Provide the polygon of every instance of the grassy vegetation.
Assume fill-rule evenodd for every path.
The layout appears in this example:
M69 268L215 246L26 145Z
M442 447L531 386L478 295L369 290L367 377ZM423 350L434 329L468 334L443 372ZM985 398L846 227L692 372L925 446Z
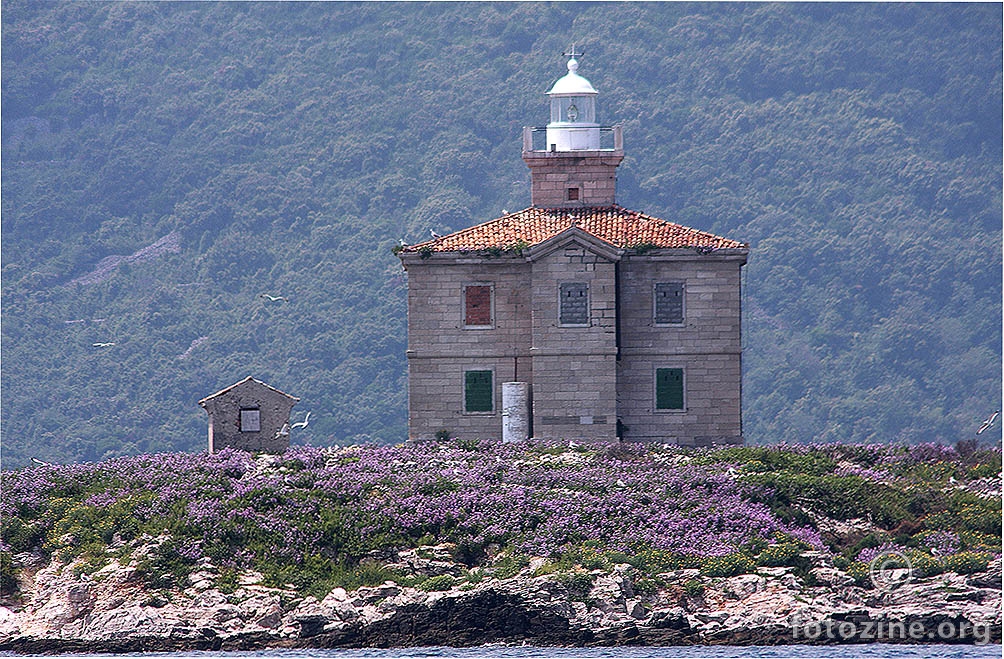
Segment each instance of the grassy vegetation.
M261 573L265 583L322 597L337 585L349 589L391 581L431 591L473 586L487 577L510 578L539 558L536 575L552 574L573 591L587 591L594 573L629 564L639 593L665 586L662 573L691 568L708 577L725 577L785 565L804 575L811 565L803 553L810 550L832 554L836 565L864 584L870 559L886 550L906 555L921 575L980 571L1001 551L1001 499L992 492L1002 465L998 449L965 453L939 446L899 447L824 445L809 447L756 447L693 451L662 446L536 444L512 445L451 442L435 445L292 451L275 460L228 450L215 456L167 454L64 467L37 467L4 473L1 562L5 592L14 587L15 555L32 551L59 561L79 560L76 569L92 574L111 561L134 562L138 574L153 592L186 586L192 574L212 564L217 586L230 593L248 571ZM400 550L419 547L418 556L436 556L429 546L445 543L464 573L426 577L406 573L385 559ZM864 523L865 532L834 534L826 528L844 519Z

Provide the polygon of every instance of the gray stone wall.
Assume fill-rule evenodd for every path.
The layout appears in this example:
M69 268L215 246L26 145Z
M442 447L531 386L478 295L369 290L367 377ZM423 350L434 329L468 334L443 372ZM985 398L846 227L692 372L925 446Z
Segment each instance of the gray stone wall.
M741 310L740 269L745 257L720 257L690 253L684 255L626 256L620 263L621 358L618 370L618 413L625 427L623 437L627 440L658 440L692 445L714 441L741 441ZM680 282L684 284L684 320L679 325L660 325L655 322L653 289L656 282ZM685 409L681 411L655 410L655 368L680 368L684 370Z
M614 263L574 243L550 252L532 263L533 321L533 401L534 435L543 438L614 440L616 436L616 296ZM585 283L588 288L589 321L587 326L563 326L560 320L559 292L561 283Z
M298 400L250 379L220 394L204 399L201 403L209 415L209 452L213 453L227 447L254 452L282 453L289 447L289 435L277 436L278 431L289 422L291 410ZM254 408L259 410L259 432L242 431L240 425L240 410Z
M409 438L427 440L443 429L457 436L495 438L501 435L501 383L515 379L532 382L530 290L530 270L523 258L510 255L492 259L476 256L456 258L434 255L428 259L412 258L406 262L408 277ZM493 412L465 413L463 379L465 370L492 370L495 403ZM493 307L493 325L487 329L464 327L464 286L492 285Z
M496 258L434 254L426 260L412 254L404 258L409 280L409 437L427 440L443 429L456 436L498 439L501 435L501 383L516 380L532 384L533 435L540 438L614 440L619 417L628 441L666 441L689 445L741 441L741 311L740 272L745 256L700 255L690 250L663 251L652 255L624 255L617 265L609 254L600 255L574 240L544 253ZM653 289L656 282L684 283L684 320L678 325L660 325L653 320ZM493 326L488 329L464 328L464 285L491 285L493 290ZM655 410L655 368L682 368L685 382L685 410ZM464 374L465 370L492 370L495 408L490 412L464 412ZM589 323L570 328L561 324L559 294L561 283L584 283L588 286ZM617 339L618 312L620 316L620 360Z

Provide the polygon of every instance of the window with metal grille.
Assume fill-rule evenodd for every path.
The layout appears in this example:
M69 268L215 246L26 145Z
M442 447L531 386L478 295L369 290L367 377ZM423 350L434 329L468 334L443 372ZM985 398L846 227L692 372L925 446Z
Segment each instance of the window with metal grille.
M260 410L257 408L242 408L240 411L240 418L239 420L241 432L260 432Z
M472 370L464 372L464 412L492 412L494 408L493 383L493 373L489 370Z
M486 327L492 325L492 287L488 285L473 285L464 287L465 307L465 326Z
M560 304L559 320L561 325L589 325L589 317L588 283L562 283L559 288Z
M656 375L655 390L656 410L684 410L684 376L682 368L656 368Z
M659 324L680 324L684 322L684 284L680 282L659 282L654 285L654 323Z

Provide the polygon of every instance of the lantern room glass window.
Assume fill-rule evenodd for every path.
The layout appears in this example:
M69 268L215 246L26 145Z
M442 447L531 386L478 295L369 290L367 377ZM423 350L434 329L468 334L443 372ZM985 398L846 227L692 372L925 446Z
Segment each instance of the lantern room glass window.
M587 96L576 96L572 97L557 97L551 99L551 123L583 123L590 124L595 123L595 99Z

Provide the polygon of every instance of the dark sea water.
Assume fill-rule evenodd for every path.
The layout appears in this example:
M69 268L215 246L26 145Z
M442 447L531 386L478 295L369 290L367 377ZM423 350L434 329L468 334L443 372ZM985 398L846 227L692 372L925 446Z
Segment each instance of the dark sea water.
M339 650L267 650L252 652L192 652L85 655L56 655L78 659L115 659L119 657L133 657L179 659L207 659L211 658L234 659L254 658L297 659L410 659L430 657L441 657L463 659L516 659L529 658L570 659L574 658L593 659L607 658L618 659L716 659L739 658L788 659L905 659L920 658L943 659L998 659L1002 657L1002 645L965 646L959 645L848 644L824 646L700 646L661 648L639 647L597 648L563 648L490 646L475 648L422 647L418 648Z

